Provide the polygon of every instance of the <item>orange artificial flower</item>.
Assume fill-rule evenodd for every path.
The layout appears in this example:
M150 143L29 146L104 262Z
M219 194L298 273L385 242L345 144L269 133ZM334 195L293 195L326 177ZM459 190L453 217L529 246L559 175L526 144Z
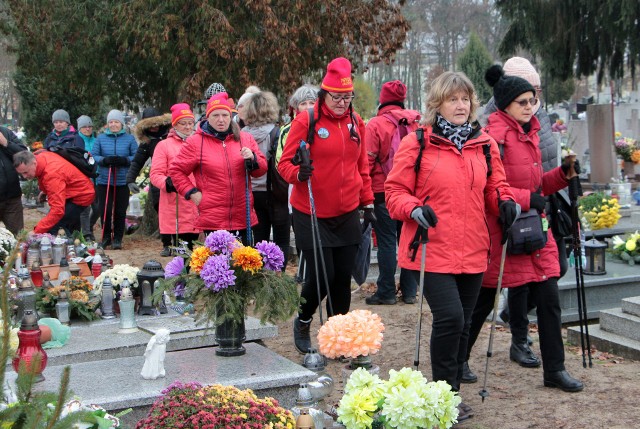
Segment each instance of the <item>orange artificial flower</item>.
M355 358L359 356L365 356L376 353L380 350L383 337L384 326L380 317L376 314L372 313L368 310L354 310L344 315L337 315L329 318L325 324L320 328L318 335L318 341L321 354L329 358L336 358L342 356L349 358Z

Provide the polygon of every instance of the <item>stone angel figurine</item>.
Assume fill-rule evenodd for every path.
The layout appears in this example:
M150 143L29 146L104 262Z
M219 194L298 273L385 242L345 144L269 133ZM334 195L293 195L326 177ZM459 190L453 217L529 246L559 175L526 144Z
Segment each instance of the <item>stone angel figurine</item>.
M170 330L161 327L154 336L150 340L144 353L145 361L141 374L144 379L156 379L160 377L165 377L164 361L166 350L166 345L170 338Z

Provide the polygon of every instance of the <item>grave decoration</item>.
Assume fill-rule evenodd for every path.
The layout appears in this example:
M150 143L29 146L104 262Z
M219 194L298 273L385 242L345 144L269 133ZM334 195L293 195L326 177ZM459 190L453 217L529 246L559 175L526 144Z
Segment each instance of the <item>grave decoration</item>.
M219 230L208 235L203 245L197 247L191 252L175 257L165 268L165 277L154 290L154 302L159 303L166 291L174 303L176 295L182 295L187 302L193 303L196 309L195 323L209 323L216 329L216 340L219 345L215 353L222 356L235 356L244 354L244 348L241 344L244 339L244 320L248 305L253 301L253 311L260 319L261 323L276 323L288 319L297 311L300 301L295 280L289 275L281 271L284 263L284 255L278 246L271 242L263 241L252 247L243 245L236 236L227 231Z
M345 386L345 392L337 409L338 421L348 429L367 429L379 427L390 428L423 428L428 429L437 428L441 429L450 428L457 422L458 409L461 399L446 381L428 382L421 372L406 367L399 371L389 370L389 380L383 380L361 367L353 372Z
M100 305L100 294L94 288L91 283L81 277L72 276L68 279L63 281L60 285L49 288L37 288L37 295L36 306L40 312L52 314L56 313L56 304L60 298L62 291L64 291L68 302L69 314L71 318L76 317L80 319L91 321L99 318L95 311Z
M185 383L177 381L162 391L162 395L152 406L147 417L137 422L136 429L167 428L181 427L187 429L192 429L204 427L253 427L281 429L295 427L295 421L291 412L281 407L276 399L268 397L260 399L250 389L242 390L232 386L212 385L204 387L197 382Z
M619 213L620 206L617 199L600 192L596 192L584 197L579 200L579 208L581 216L581 222L586 229L595 230L614 227L622 216Z
M610 252L614 259L628 263L630 265L640 264L640 234L637 230L635 233L629 235L623 239L619 236L614 236L612 240L612 248Z

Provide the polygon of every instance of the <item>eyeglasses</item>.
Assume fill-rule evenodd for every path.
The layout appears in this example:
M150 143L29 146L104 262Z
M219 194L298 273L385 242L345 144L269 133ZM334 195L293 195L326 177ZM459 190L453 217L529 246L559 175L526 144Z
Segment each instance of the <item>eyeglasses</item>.
M529 104L532 106L534 106L538 103L538 99L534 97L534 98L519 100L514 100L513 102L518 104L522 107L526 107L528 103Z
M334 102L339 103L340 101L344 101L346 104L355 98L355 95L348 95L344 96L338 95L334 95L330 93L329 94L329 95Z

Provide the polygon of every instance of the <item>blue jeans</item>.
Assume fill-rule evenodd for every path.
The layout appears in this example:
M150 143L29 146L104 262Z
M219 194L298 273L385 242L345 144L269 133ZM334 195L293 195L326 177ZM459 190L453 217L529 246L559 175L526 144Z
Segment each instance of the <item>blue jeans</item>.
M395 274L397 263L397 244L400 236L401 222L391 219L385 203L376 203L374 206L374 212L377 220L374 224L374 228L377 240L378 248L377 256L379 269L379 275L377 279L377 290L376 295L381 299L394 299L396 292ZM410 271L405 269L401 269L400 274L400 287L403 297L415 297L417 290L417 281Z

